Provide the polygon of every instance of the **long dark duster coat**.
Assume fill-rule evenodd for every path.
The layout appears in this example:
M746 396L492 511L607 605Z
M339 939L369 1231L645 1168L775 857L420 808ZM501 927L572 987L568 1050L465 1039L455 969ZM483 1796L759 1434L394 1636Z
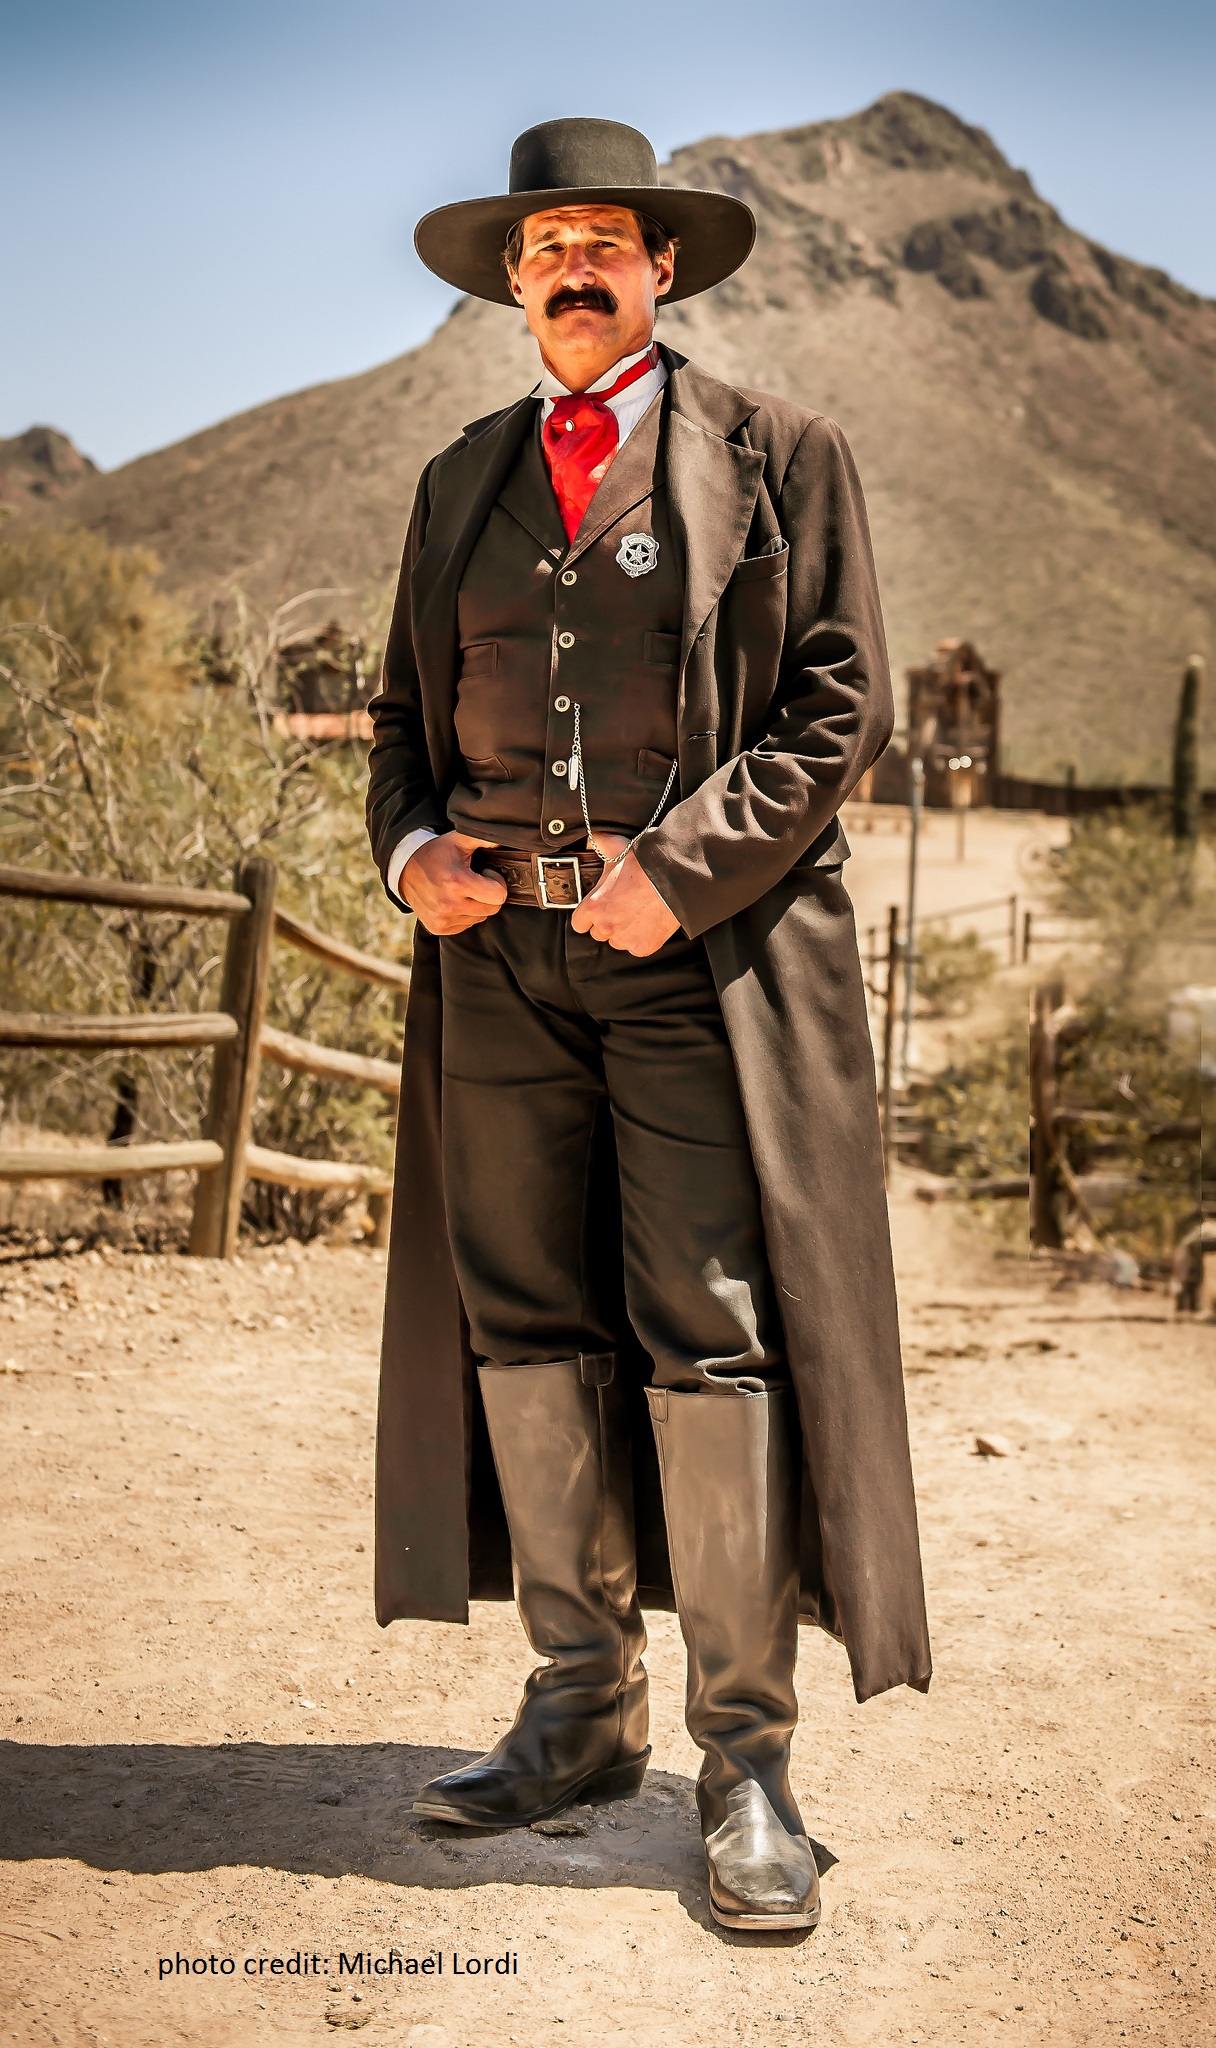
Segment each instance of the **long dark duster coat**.
M845 1643L859 1700L902 1683L927 1689L930 1667L870 1041L852 912L839 872L848 849L836 817L842 801L889 739L894 719L881 616L861 488L843 434L828 420L783 400L732 388L669 351L664 441L669 510L686 580L678 708L680 801L638 847L639 858L691 936L704 935L732 1048L761 1191L767 1241L804 1436L802 1613ZM511 1598L509 1543L445 1228L440 1152L442 1023L438 941L418 928L408 1009L382 1360L377 1469L376 1610L381 1625L402 1617L467 1622L469 1597ZM418 486L374 721L367 817L382 876L401 836L418 825L446 826L445 803L460 768L453 718L459 665L456 594L474 543L536 417L532 398L476 423L429 465ZM671 1606L657 1473L641 1385L646 1361L635 1356L635 1510L644 1601ZM600 1192L604 1244L611 1248L616 1205L610 1144L605 1144Z

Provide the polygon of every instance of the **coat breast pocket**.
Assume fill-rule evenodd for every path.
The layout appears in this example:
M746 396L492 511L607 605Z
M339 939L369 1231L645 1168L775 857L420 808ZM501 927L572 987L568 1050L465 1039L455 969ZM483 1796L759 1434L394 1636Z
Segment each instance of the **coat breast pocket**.
M734 569L727 589L750 584L762 584L779 578L784 582L788 567L789 545L782 539L778 545L772 546L758 555L741 559Z

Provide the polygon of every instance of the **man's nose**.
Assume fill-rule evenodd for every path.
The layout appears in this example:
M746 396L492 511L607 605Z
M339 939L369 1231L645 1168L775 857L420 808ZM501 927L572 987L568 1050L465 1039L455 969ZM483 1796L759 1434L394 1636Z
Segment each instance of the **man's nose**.
M567 249L560 283L576 288L597 282L597 274L586 250L580 245L574 245Z

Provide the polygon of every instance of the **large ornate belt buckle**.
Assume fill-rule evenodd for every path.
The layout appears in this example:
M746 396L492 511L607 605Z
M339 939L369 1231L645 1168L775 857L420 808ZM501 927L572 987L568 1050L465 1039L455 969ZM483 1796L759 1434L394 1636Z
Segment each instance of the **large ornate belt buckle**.
M577 856L535 856L537 888L542 907L558 910L575 908L583 899L581 872Z

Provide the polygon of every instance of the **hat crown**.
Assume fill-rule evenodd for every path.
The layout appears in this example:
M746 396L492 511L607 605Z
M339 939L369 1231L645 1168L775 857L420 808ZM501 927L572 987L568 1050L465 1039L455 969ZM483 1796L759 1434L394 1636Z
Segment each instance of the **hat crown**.
M659 187L658 170L654 149L643 133L627 125L596 118L565 118L542 123L518 136L511 152L509 193L600 187Z

